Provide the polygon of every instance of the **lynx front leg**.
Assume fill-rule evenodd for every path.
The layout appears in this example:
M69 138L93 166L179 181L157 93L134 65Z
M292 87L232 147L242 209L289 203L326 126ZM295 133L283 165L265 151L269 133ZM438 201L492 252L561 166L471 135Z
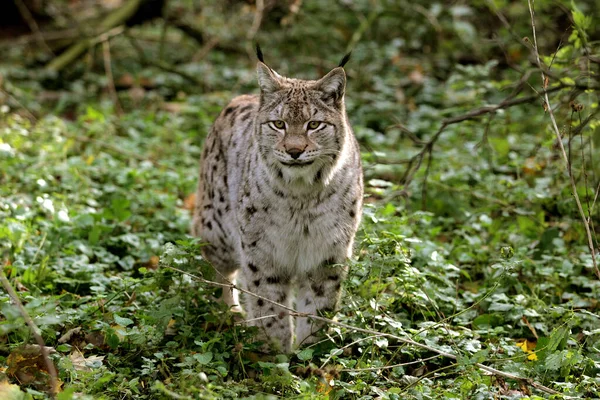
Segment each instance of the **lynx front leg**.
M273 272L273 268L263 268L267 271L262 272L258 264L247 262L243 268L243 288L262 297L258 298L244 293L243 298L243 306L248 324L259 327L261 340L274 345L275 349L287 353L291 352L293 337L293 321L287 310L266 300L271 300L287 307L291 307L292 302L290 278ZM268 351L272 348L267 344L263 349Z
M211 245L207 245L202 248L202 253L205 258L210 261L215 269L216 275L215 279L218 283L229 284L235 284L239 269L239 265L227 250ZM239 313L242 311L239 303L237 290L223 286L222 294L219 300L227 305L231 311Z
M331 265L331 263L326 263L317 270L309 274L307 279L302 279L299 283L297 303L297 310L301 312L320 315L325 312L329 312L333 311L337 308L341 294L341 285L347 274L347 267L339 265ZM304 344L315 342L317 338L315 334L323 328L325 323L313 320L308 317L297 318L296 325L296 340L297 346Z

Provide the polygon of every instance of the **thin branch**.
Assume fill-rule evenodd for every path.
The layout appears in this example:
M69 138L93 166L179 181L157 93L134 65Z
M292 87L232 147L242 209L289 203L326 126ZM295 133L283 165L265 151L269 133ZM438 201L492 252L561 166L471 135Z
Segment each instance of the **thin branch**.
M597 189L596 187L594 199L591 205L589 212L590 216L588 218L588 224L591 220L591 215L593 214L593 210L597 201L598 197L600 193L600 180L598 183Z
M235 290L262 300L277 306L289 312L290 316L302 318L308 318L328 324L337 326L358 332L380 337L386 337L408 345L414 346L454 360L459 358L455 355L447 352L416 341L412 339L392 334L354 326L337 321L317 315L298 311L292 308L242 288L232 283L223 283L211 281L177 268L170 266L165 267L177 272L184 274L200 282L210 285ZM550 394L561 394L561 393L530 379L524 378L514 374L506 372L478 363L472 364L482 370L495 375L525 383L543 392ZM562 396L566 398L572 398L564 395Z
M437 355L426 358L404 363L397 364L378 367L363 368L353 369L341 369L342 372L354 372L373 371L377 371L385 369L389 369L411 365L420 363L432 360L441 357L441 355Z
M566 169L569 174L569 180L571 185L572 193L575 199L576 204L585 229L588 242L588 246L591 254L592 262L597 276L600 280L600 272L597 263L594 244L591 231L577 191L577 187L571 171L569 160L565 150L560 132L556 122L555 116L550 103L547 91L544 94L544 98L552 124ZM528 0L528 3L531 19L534 43L534 51L537 63L541 71L542 82L545 82L546 76L543 69L538 50L536 32L533 0Z
M278 317L278 315L274 314L269 314L271 315L267 315L255 318L239 321L234 324L239 325L244 325L250 322L252 322L266 319Z
M423 181L421 193L421 203L422 201L421 209L424 210L426 209L427 201L428 179L430 171L433 158L433 151L429 151L428 154L425 172L425 175Z
M264 11L264 0L256 0L256 7L254 15L254 19L251 27L247 35L247 39L251 42L253 41L262 23Z
M103 48L103 55L104 67L107 80L107 86L114 105L117 116L122 116L124 112L119 101L119 100L115 86L112 70L111 54L110 49L110 43L108 39L107 39L102 42Z
M178 75L185 79L191 83L201 88L205 88L205 83L199 79L194 76L187 73L165 62L158 60L153 60L147 57L144 52L143 48L139 45L134 37L130 35L126 35L134 49L135 49L142 63L151 66L155 67L164 71Z
M498 104L479 107L464 114L444 119L438 131L433 135L429 141L424 143L424 148L408 160L403 160L397 163L407 163L408 165L405 173L401 179L405 187L398 195L406 194L407 188L422 165L423 159L429 153L433 151L433 148L438 139L448 126L469 120L472 120L484 115L494 113L501 109L505 109L522 104L530 103L538 99L540 94L545 95L567 88L575 88L579 89L582 85L571 85L562 83L557 86L548 89L533 95L523 97L515 98L522 90L531 72L528 72L523 75L514 91L504 100Z
M61 29L63 30L45 31L40 33L43 37L45 41L54 41L64 39L71 39L76 37L81 36L81 33L75 29ZM32 42L37 40L37 37L34 33L26 35L20 36L16 38L4 39L0 39L0 47L4 47L28 44Z
M21 15L25 20L29 26L36 40L41 47L49 53L54 56L55 55L50 47L49 47L40 31L39 27L28 8L22 0L15 0L15 4L18 8Z
M347 348L351 347L356 344L361 342L379 337L381 335L372 335L370 336L364 337L356 340L336 350L336 352L338 351L342 351ZM323 369L336 353L332 352L328 357L322 364L320 368L321 369Z
M50 377L51 390L50 393L53 397L58 393L57 374L56 369L53 363L50 359L48 350L45 345L44 341L39 332L41 332L32 319L23 305L14 289L8 280L1 267L0 269L0 281L2 285L14 304L16 305L21 315L25 321L40 348L40 351Z
M16 105L22 109L31 122L36 122L39 120L38 119L30 109L29 109L22 103L11 93L7 90L3 88L0 87L0 93L5 95L8 99L15 103Z

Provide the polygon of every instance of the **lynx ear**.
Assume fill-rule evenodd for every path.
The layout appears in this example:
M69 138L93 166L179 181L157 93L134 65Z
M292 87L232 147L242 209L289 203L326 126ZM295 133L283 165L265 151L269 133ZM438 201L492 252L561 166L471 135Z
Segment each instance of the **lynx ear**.
M316 82L316 86L315 88L323 93L322 99L327 103L332 103L337 106L343 98L345 92L346 76L343 67L336 67L325 76Z
M272 93L281 89L280 75L275 72L262 62L259 61L257 65L257 73L259 86L262 93Z

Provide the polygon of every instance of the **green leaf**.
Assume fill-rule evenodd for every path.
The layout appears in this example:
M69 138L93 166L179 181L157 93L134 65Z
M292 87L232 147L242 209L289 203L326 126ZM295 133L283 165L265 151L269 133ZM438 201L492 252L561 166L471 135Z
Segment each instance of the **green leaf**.
M95 224L89 232L88 235L88 240L91 245L95 245L98 244L99 240L101 234L103 229L102 228L99 224Z
M497 315L491 314L482 314L475 318L472 323L473 329L488 329L494 327L500 323L500 319Z
M305 361L311 359L313 355L314 351L314 349L310 348L306 348L297 354L297 356L300 360Z
M383 337L379 337L381 338L377 338L374 342L377 347L382 348L387 348L388 346L388 342L387 338Z
M132 214L130 210L130 203L129 199L125 198L114 198L111 202L111 210L114 216L118 221L122 222L129 218Z
M133 324L135 322L134 321L128 318L122 317L116 314L113 315L114 320L117 324L121 326L126 327Z
M547 347L547 352L553 352L556 350L562 350L566 345L569 335L570 329L566 326L562 326L552 331L549 340Z
M213 358L213 353L211 352L207 352L205 353L193 354L193 358L199 363L203 365L210 363Z
M106 342L111 348L116 349L120 343L120 339L112 329L108 330L105 335L105 340Z
M549 370L558 370L562 367L562 363L563 357L562 352L558 351L547 356L544 363L545 368Z

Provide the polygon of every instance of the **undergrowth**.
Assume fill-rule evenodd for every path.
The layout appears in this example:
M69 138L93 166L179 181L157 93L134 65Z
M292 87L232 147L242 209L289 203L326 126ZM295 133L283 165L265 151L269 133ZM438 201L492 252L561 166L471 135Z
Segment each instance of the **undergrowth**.
M532 32L525 6L475 1L472 6L415 5L361 2L308 2L287 26L267 20L258 35L271 65L284 74L311 77L337 60L346 45L354 47L353 61L348 66L347 111L362 147L366 187L365 210L337 322L320 343L288 355L261 355L253 341L253 330L238 324L226 308L215 301L221 288L198 282L191 274L210 281L215 273L199 254L202 241L189 235L191 196L195 189L202 141L219 110L236 94L255 91L253 59L215 49L202 60L177 66L204 79L204 88L190 87L182 76L137 63L130 39L140 36L162 38L160 24L138 27L112 41L115 76L133 76L135 82L117 93L124 114L120 115L110 97L101 58L73 66L69 76L49 76L22 46L13 47L0 67L3 78L0 114L0 245L4 272L38 328L57 368L60 387L58 398L206 398L507 399L552 396L531 384L538 383L558 392L552 397L600 398L600 279L596 276L587 242L543 103L537 98L450 124L434 138L443 121L489 105L501 104L517 88L519 99L550 89L574 178L592 229L598 225L598 128L597 45L590 6L570 4L563 12L573 22L558 49L545 42L543 60L552 73L545 84L528 59L530 40L518 41ZM48 379L29 327L7 293L0 292L1 393L14 399L47 397ZM224 13L218 2L209 2L203 13L206 32L234 46L255 14L242 7ZM512 27L498 27L496 41L478 48L478 36L490 29L474 17L485 10L489 18L504 13L512 17ZM197 48L174 31L169 35L179 48L163 47L165 60L189 60ZM524 378L517 381L480 369L478 363ZM395 18L407 12L420 16L397 28ZM422 162L412 178L406 171L422 152ZM331 40L320 49L310 38L327 36ZM426 347L414 347L392 337L410 338ZM557 12L541 1L537 14ZM18 60L26 55L32 58L24 72ZM537 30L551 29L549 16ZM427 348L453 354L453 360ZM334 8L345 18L332 20ZM157 46L143 47L152 56ZM527 71L527 84L517 85Z

